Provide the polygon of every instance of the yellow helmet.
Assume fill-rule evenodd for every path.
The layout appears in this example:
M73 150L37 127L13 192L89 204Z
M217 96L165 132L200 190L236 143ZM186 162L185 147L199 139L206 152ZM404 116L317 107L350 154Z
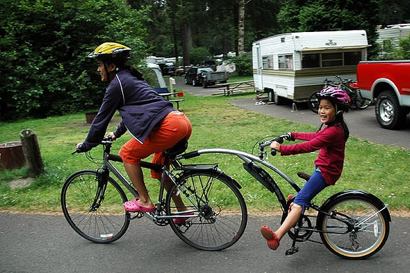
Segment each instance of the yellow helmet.
M88 55L89 58L94 58L103 60L118 59L122 59L124 60L128 59L131 48L121 44L113 42L105 42L97 47L94 51L89 54Z

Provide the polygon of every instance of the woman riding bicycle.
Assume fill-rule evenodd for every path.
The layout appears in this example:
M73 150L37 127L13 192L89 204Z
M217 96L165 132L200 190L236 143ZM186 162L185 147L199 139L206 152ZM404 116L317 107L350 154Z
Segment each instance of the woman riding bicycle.
M271 143L271 147L281 153L281 155L288 155L312 152L318 150L320 151L315 162L315 169L312 175L301 190L300 190L290 206L288 215L280 227L274 233L268 226L263 226L261 229L262 236L267 240L267 244L270 249L276 250L282 237L295 225L303 212L310 205L310 201L321 191L329 185L334 185L341 175L343 167L345 152L345 144L349 136L349 130L343 119L343 113L347 111L350 103L350 97L346 92L335 87L328 87L318 92L319 105L318 114L322 124L317 132L311 132L307 133L299 132L293 132L288 134L288 139L293 140L297 139L306 141L305 142L292 145L282 145L275 141Z
M108 134L113 140L120 137L128 130L132 137L128 142L123 145L119 153L124 163L125 170L139 194L139 198L124 203L125 210L132 212L153 212L155 208L146 189L140 164L140 160L154 154L152 162L158 164L164 164L163 152L183 140L188 140L191 134L192 128L189 119L182 113L175 110L170 102L165 100L144 81L141 74L126 64L132 49L119 43L107 42L98 46L88 57L96 59L98 64L97 70L103 82L107 82L108 86L105 92L103 101L84 142L77 144L77 152L85 152L98 145L105 135L108 124L116 111L118 110L122 119L115 132ZM160 180L160 174L152 170L151 176ZM175 197L175 202L179 208L184 209L183 204Z

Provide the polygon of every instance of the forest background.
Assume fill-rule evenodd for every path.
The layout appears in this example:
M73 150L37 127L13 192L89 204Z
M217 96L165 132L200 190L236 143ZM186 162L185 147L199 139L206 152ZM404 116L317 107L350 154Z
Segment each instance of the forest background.
M152 0L31 0L21 0L11 1L0 0L0 120L5 121L28 117L47 117L97 107L101 100L103 88L95 72L95 62L86 59L87 54L104 41L116 41L130 46L133 50L133 65L141 65L146 56L151 55L173 57L183 56L179 60L180 64L188 65L204 58L233 51L238 55L234 61L238 63L244 62L249 64L252 42L273 35L287 32L361 29L367 30L369 45L375 45L377 27L398 23L410 22L410 7L407 0L366 0L362 1L291 0ZM374 58L377 54L377 46L372 46L369 51L369 59Z

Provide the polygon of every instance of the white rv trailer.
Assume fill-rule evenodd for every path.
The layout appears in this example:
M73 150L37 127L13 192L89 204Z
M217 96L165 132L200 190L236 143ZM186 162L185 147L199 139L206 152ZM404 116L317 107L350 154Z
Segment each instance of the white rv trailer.
M270 100L279 104L283 97L298 102L307 100L312 93L322 89L325 78L334 79L335 74L345 78L356 79L356 65L362 60L367 60L367 50L368 44L365 30L352 30L350 31L332 31L310 32L289 33L277 35L260 40L253 43L252 51L253 57L253 75L256 91L268 92Z

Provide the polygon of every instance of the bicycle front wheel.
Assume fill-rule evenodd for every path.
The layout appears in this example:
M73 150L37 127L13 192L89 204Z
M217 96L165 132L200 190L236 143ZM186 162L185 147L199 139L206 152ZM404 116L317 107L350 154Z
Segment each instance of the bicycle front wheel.
M318 226L323 232L319 233L324 244L330 251L339 256L350 259L364 259L378 252L384 246L389 234L389 220L383 210L387 208L382 207L372 199L363 195L349 194L336 199L330 204L326 214L320 216L318 220Z
M363 110L367 108L371 105L372 101L370 99L366 98L361 95L360 90L358 90L357 96L355 100L356 107L361 110Z
M86 239L96 243L110 243L120 238L126 231L129 225L129 213L124 211L123 204L127 199L125 194L118 184L110 177L104 181L104 177L95 171L84 170L76 173L70 176L66 181L62 189L61 198L61 203L63 212L66 219L72 228L81 236Z
M217 170L201 170L197 171L192 171L182 174L177 182L167 194L166 202L167 214L186 218L176 218L170 221L171 228L184 242L193 247L202 250L214 251L228 248L238 241L242 235L246 227L247 221L247 209L243 197L238 189L237 182L228 176ZM185 213L180 209L182 202L185 207Z

